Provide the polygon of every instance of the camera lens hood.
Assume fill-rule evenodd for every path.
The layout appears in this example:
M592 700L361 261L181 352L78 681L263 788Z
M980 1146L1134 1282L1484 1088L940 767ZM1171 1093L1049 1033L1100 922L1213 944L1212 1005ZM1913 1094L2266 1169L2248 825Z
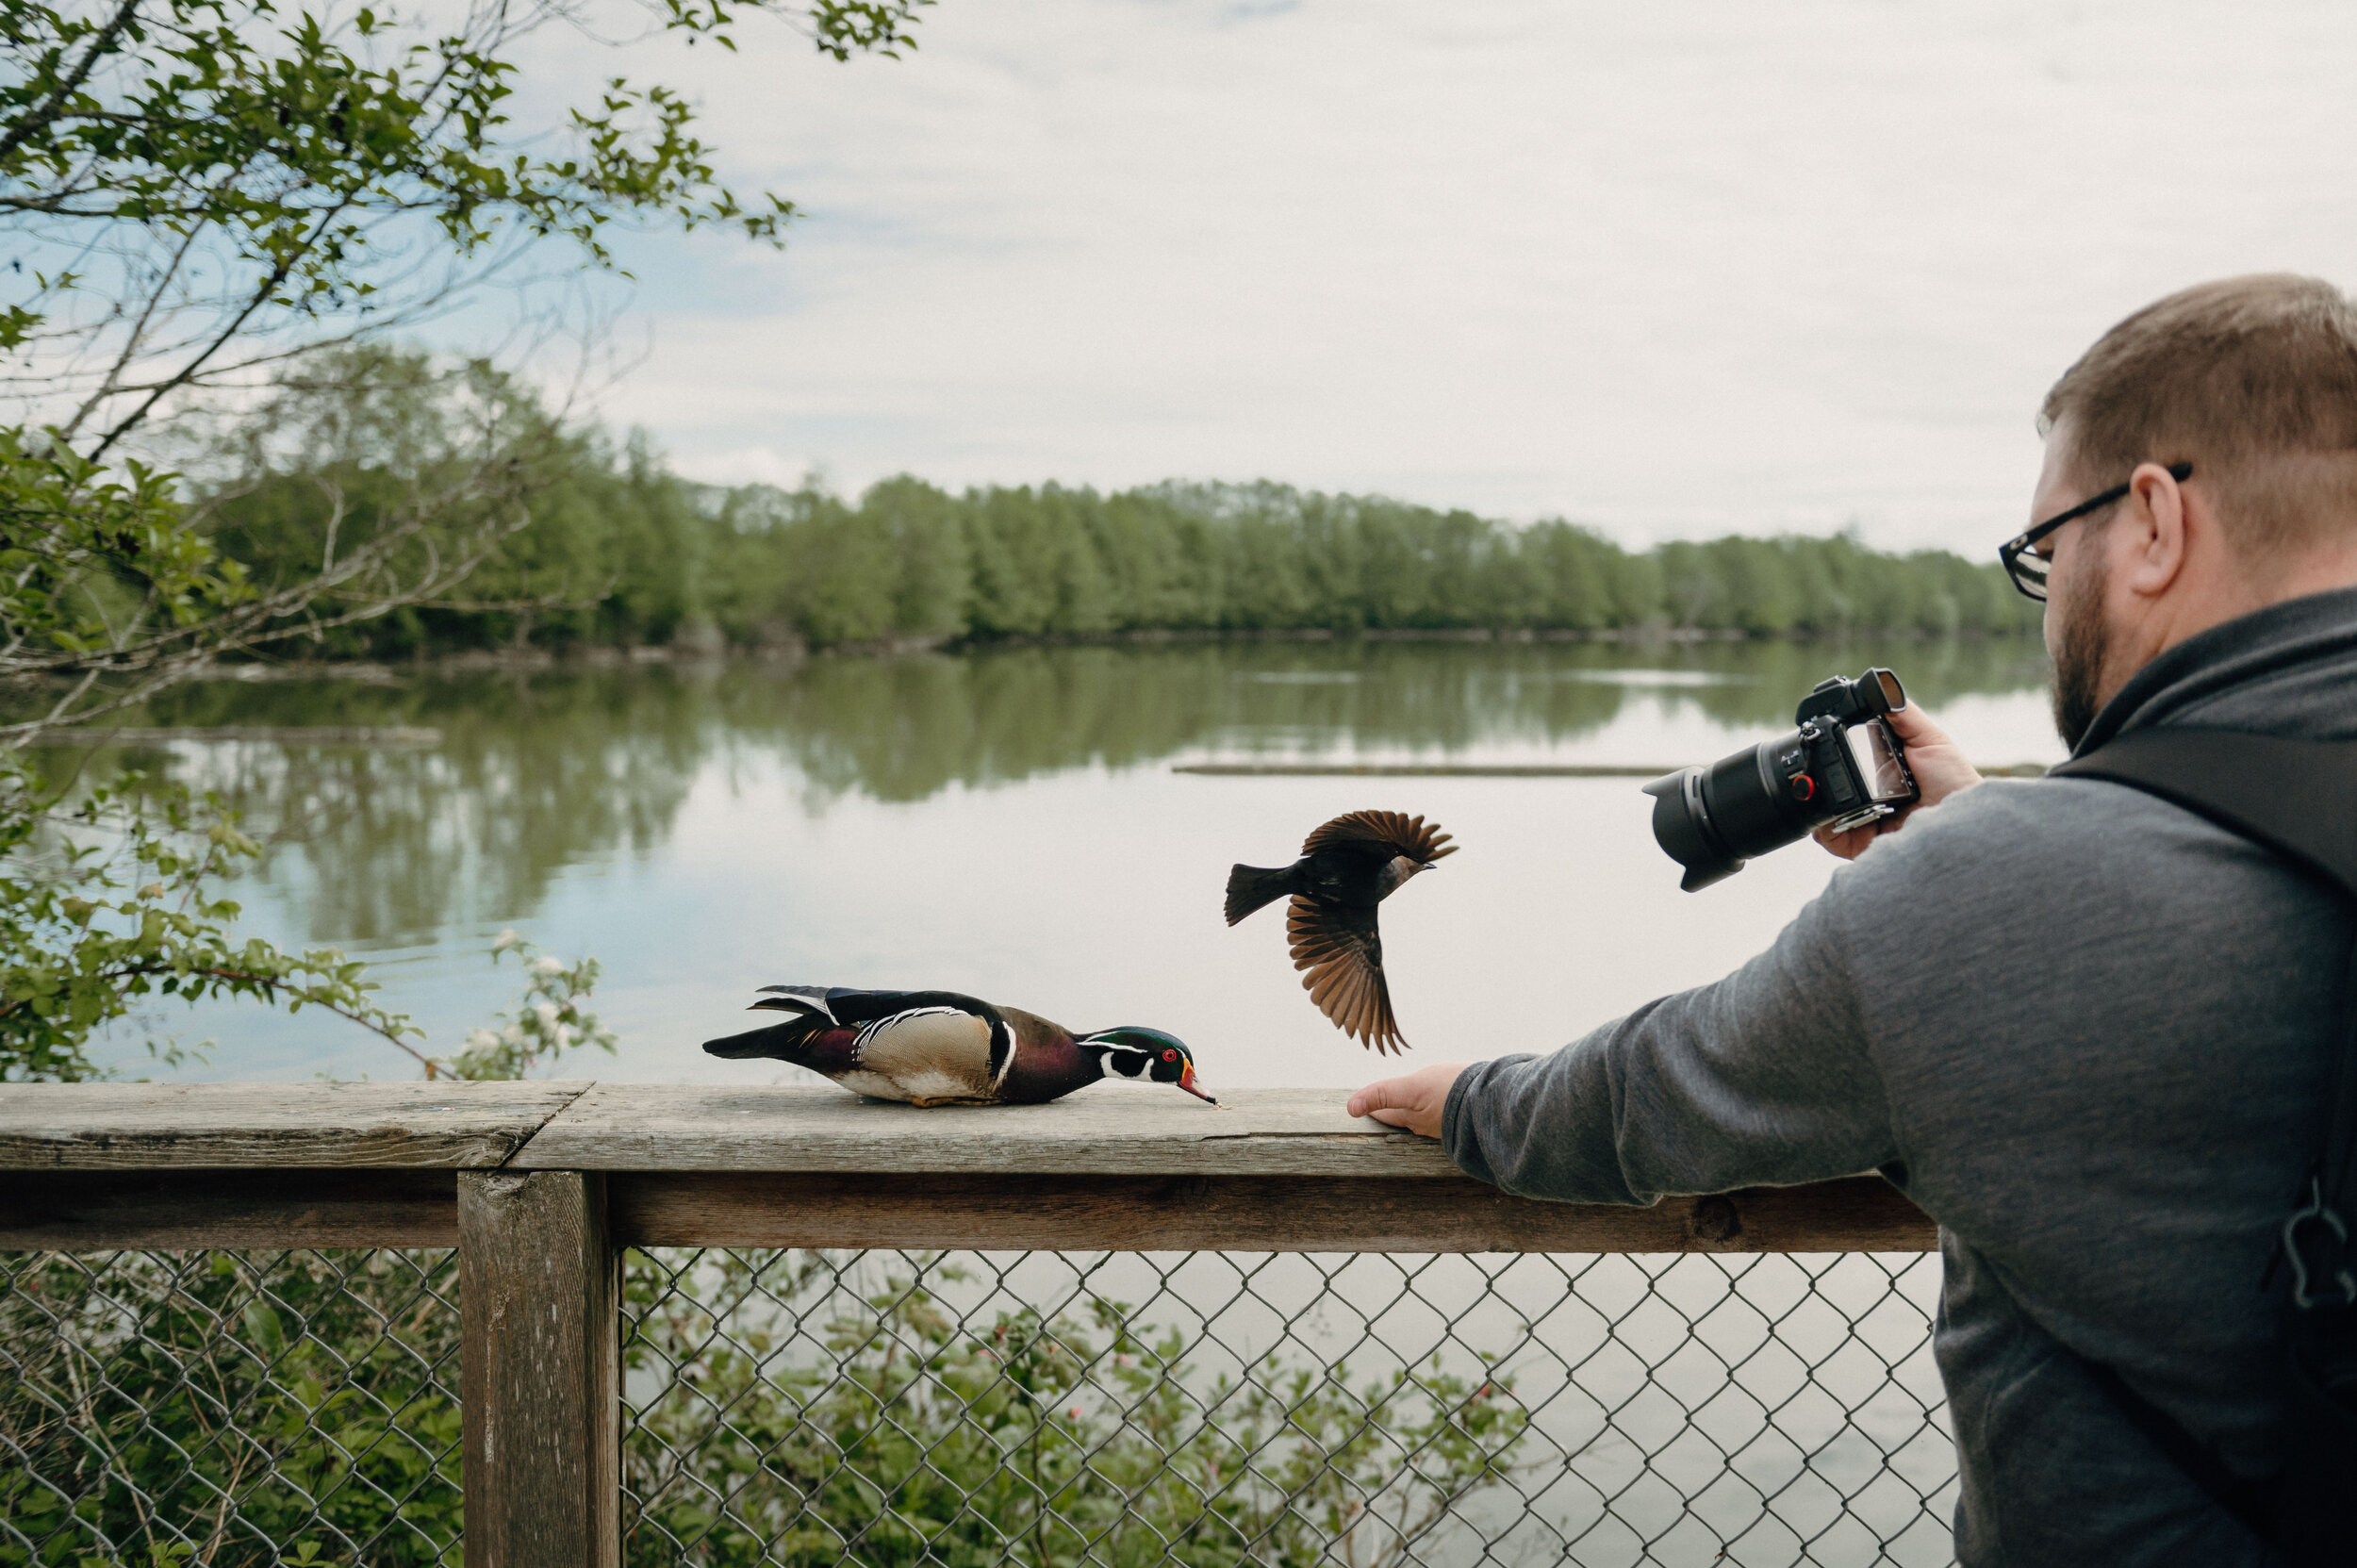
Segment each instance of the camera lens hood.
M1651 824L1657 842L1666 853L1686 868L1681 889L1692 893L1734 875L1745 863L1730 853L1711 819L1703 787L1705 768L1691 766L1644 784L1644 792L1655 797Z

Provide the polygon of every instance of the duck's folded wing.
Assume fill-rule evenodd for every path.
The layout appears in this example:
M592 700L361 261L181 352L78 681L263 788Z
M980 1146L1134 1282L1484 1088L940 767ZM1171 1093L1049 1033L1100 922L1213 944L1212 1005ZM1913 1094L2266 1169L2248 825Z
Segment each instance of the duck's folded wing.
M913 1011L947 1007L986 1017L992 1013L987 1004L970 997L941 991L910 992L785 984L760 987L764 999L753 1004L757 1008L810 1014L842 1026L857 1027Z
M1001 1031L969 1009L949 1005L920 1005L880 1017L859 1029L853 1047L860 1070L881 1074L918 1098L957 1098L990 1093L1002 1071L1003 1054L997 1048Z
M1381 967L1381 949L1374 908L1346 907L1295 895L1289 908L1288 932L1296 969L1305 970L1304 984L1322 1012L1338 1026L1381 1054L1405 1049L1406 1042L1400 1037Z
M1459 847L1449 842L1452 836L1420 817L1410 817L1396 812L1370 810L1351 813L1334 818L1314 831L1304 843L1302 853L1310 856L1323 849L1346 844L1363 845L1428 864L1454 852Z

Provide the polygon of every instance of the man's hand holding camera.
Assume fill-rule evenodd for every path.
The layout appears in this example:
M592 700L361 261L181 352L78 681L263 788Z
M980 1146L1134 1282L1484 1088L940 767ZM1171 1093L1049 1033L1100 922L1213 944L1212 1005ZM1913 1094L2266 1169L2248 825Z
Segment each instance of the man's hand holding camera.
M1982 777L1965 757L1950 735L1923 715L1922 711L1910 704L1891 711L1884 718L1904 746L1906 761L1920 791L1920 798L1913 803L1878 821L1836 834L1829 825L1815 832L1814 836L1827 850L1844 859L1855 859L1878 835L1896 831L1917 813L1982 782Z

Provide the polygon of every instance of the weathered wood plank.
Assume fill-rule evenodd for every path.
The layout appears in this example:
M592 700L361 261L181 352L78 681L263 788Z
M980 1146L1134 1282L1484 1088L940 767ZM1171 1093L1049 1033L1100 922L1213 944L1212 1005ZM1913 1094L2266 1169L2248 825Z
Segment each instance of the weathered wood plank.
M603 1178L593 1172L466 1172L458 1176L462 1328L462 1379L465 1561L470 1568L613 1568L619 1563L619 1441L618 1256L608 1244Z
M457 1245L456 1171L304 1169L160 1172L0 1171L0 1249L82 1251L124 1248L447 1247Z
M1933 1221L1878 1178L1664 1201L1650 1208L1558 1204L1515 1198L1462 1176L1417 1179L1347 1177L802 1174L617 1173L608 1180L617 1244L998 1249L1462 1252L1923 1251L1937 1246Z
M488 1083L420 1081L385 1083L193 1084L0 1084L0 1169L272 1168L296 1166L482 1168L503 1164L547 1119L588 1088L586 1083L556 1081Z
M1937 1245L1931 1222L1879 1179L1667 1201L1651 1209L1533 1203L1460 1178L972 1176L690 1172L614 1174L610 1179L614 1234L626 1245L1388 1251L1925 1250ZM455 1171L286 1171L0 1173L0 1249L77 1251L134 1247L450 1246L457 1244Z
M510 1164L517 1169L863 1171L1071 1174L1436 1177L1457 1174L1436 1143L1344 1112L1345 1090L1261 1089L1224 1094L1218 1109L1167 1088L1108 1082L1042 1106L919 1108L861 1098L835 1088L598 1085L552 1119Z

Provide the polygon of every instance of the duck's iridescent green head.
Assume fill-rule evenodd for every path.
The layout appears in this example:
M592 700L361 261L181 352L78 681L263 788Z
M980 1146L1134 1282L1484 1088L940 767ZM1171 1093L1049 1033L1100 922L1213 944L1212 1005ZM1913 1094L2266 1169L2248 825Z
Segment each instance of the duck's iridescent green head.
M1096 1048L1106 1072L1132 1079L1145 1078L1156 1082L1170 1083L1216 1106L1217 1100L1195 1085L1194 1057L1185 1043L1165 1032L1141 1026L1122 1026L1080 1036L1078 1043L1086 1048Z

